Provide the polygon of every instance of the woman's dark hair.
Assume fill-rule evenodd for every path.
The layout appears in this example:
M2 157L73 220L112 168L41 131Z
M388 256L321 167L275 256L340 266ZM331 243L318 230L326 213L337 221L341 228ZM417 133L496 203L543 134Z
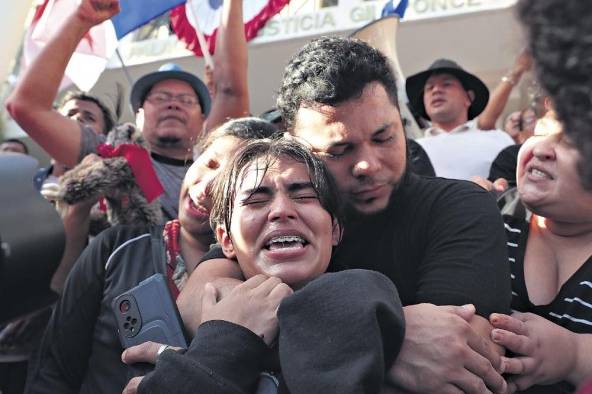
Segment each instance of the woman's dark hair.
M267 138L271 138L275 135L279 134L277 127L268 121L255 117L246 117L242 118L232 119L224 123L209 133L203 136L201 140L197 144L195 149L199 152L204 152L217 138L225 136L231 136L243 140L250 140Z
M565 133L572 137L582 156L578 167L584 187L592 191L592 165L589 159L592 155L592 134L590 130L592 119L592 27L590 21L592 17L592 8L587 1L541 0L520 0L517 6L519 17L526 27L530 51L533 57L538 80L551 97L559 118L565 125Z
M321 205L331 216L336 224L343 229L342 203L334 180L324 163L313 155L307 147L293 139L280 138L251 141L238 152L233 160L229 161L214 184L212 190L213 206L210 213L210 222L213 229L220 225L225 227L226 231L230 233L231 223L237 188L240 184L246 168L254 162L261 159L265 162L264 172L259 181L261 181L269 167L280 158L289 158L306 166L309 177Z
M387 59L381 52L362 41L354 38L330 37L322 37L311 42L303 47L290 61L285 69L282 84L278 93L277 106L281 113L284 124L288 131L293 127L295 115L301 106L317 103L335 106L353 98L360 97L365 87L372 82L378 82L384 87L392 104L398 108L396 79Z

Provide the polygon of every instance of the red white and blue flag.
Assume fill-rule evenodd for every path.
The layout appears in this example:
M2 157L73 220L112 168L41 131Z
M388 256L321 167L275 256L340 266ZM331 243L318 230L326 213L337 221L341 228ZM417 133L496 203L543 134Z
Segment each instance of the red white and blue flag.
M80 42L66 69L64 78L61 84L61 89L73 83L83 90L89 90L95 83L105 68L109 59L116 49L117 41L113 26L110 22L104 22L90 30ZM32 21L25 34L25 39L23 47L23 68L27 67L39 53L53 35L57 33L61 24L72 12L77 6L77 0L44 0L41 4L37 4Z
M76 49L66 69L64 78L61 84L61 89L73 83L82 90L86 91L92 88L106 67L107 63L117 48L118 40L130 32L182 3L186 0L120 0L120 13L99 25L92 28L85 36ZM25 40L23 48L23 68L27 67L38 54L51 37L55 34L64 20L77 8L79 0L40 0L36 7L32 21L25 35Z
M199 44L196 32L195 31L197 26L203 34L208 44L208 49L210 53L214 53L217 30L221 19L222 6L223 0L190 0L185 3L171 10L171 22L173 29L179 38L186 43L188 49L189 49L199 56L203 56L202 49ZM288 4L290 0L245 0L243 3L243 15L246 39L250 40L257 36L258 31L266 24L268 20L278 13ZM198 19L196 24L195 18Z
M192 22L193 14L199 17L199 25L208 42L211 52L213 52L217 29L221 19L222 0L120 0L121 11L111 19L91 29L79 44L68 65L61 85L61 89L74 82L81 90L88 91L93 87L117 48L118 40L130 32L172 9L171 14L171 22L179 38L185 42L194 53L202 55ZM26 33L23 54L23 68L30 64L67 17L77 8L79 0L39 0L31 24ZM247 40L254 38L267 21L285 6L290 0L245 0L243 13L245 21L245 29ZM187 7L194 7L189 13Z

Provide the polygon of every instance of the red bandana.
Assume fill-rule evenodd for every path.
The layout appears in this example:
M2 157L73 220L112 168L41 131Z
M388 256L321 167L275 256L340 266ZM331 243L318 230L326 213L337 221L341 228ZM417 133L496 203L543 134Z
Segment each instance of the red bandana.
M162 194L164 190L153 168L148 151L136 144L121 144L114 148L111 144L101 144L97 147L97 151L101 157L105 158L120 157L124 157L127 161L130 167L138 185L144 194L149 203Z

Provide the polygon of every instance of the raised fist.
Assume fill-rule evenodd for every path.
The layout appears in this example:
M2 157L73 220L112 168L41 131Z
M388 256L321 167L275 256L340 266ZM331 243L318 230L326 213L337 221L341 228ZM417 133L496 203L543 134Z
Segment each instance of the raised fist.
M82 0L76 11L76 16L84 22L92 26L97 25L117 14L120 10L119 0Z

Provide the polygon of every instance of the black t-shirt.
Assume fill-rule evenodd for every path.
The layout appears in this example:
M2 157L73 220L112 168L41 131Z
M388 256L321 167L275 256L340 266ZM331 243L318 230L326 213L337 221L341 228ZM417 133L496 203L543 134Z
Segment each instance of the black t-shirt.
M522 145L511 145L503 149L494 160L491 166L488 178L492 183L499 178L503 178L507 180L510 187L516 186L516 177L517 159L518 153Z
M345 236L333 256L334 269L361 268L376 270L388 276L397 287L403 306L425 302L441 305L474 303L480 316L486 317L493 312L508 312L511 298L507 253L502 220L494 200L485 190L470 182L410 175L392 197L387 209L379 214L345 223Z
M425 302L441 305L460 305L471 303L476 306L478 314L487 318L491 312L508 313L511 299L511 287L503 222L495 201L489 193L472 182L409 175L407 179L393 195L386 210L378 214L346 222L344 236L340 244L334 251L329 271L357 268L374 270L382 273L391 279L397 287L403 306ZM225 257L219 248L211 250L202 260Z
M415 174L427 176L435 176L435 172L432 164L427 154L421 145L414 140L408 138L407 143L408 143L409 159L409 167Z

